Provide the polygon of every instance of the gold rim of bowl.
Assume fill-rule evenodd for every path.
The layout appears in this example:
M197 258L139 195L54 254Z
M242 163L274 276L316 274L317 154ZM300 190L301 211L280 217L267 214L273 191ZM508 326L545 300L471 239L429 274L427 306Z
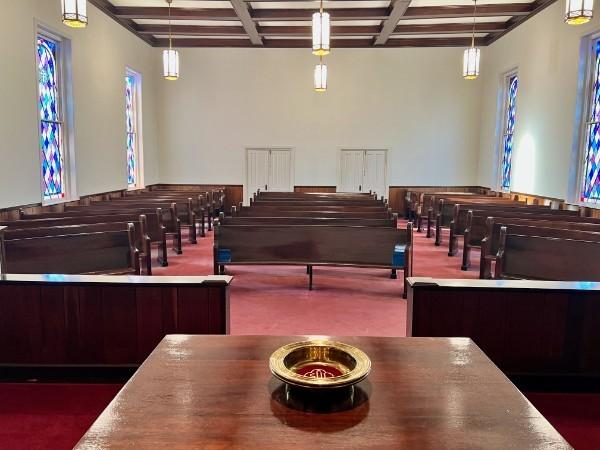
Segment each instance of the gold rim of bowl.
M371 370L371 361L367 355L360 349L344 343L326 340L318 340L314 340L297 342L285 345L276 350L270 357L269 366L272 373L275 377L291 385L309 388L337 388L351 386L361 381L367 377ZM288 355L298 350L308 349L311 347L328 347L339 352L345 353L351 357L356 363L354 367L346 373L339 376L324 378L311 377L298 374L286 366L285 362ZM320 361L313 361L317 363Z

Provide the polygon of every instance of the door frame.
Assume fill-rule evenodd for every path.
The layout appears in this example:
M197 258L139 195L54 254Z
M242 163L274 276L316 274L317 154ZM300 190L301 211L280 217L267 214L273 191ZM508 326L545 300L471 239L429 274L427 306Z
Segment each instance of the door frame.
M249 150L286 150L290 151L290 191L293 192L295 185L295 149L293 146L285 145L268 146L262 145L244 145L243 172L243 204L248 207L249 203L249 195L248 188L249 184L248 175L248 166Z
M342 179L342 152L345 151L383 151L385 155L384 184L385 188L384 198L389 199L389 186L388 182L389 178L389 148L358 147L351 147L346 146L342 147L337 147L337 180L336 191L341 193ZM381 196L383 194L377 193ZM366 158L363 160L366 161ZM363 175L364 178L364 172Z

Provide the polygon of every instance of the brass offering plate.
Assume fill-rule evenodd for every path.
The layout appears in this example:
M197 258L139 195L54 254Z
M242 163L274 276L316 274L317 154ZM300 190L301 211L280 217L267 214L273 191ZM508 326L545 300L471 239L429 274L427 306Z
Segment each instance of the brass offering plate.
M371 371L371 362L369 358L364 352L357 348L347 344L325 340L311 340L288 344L279 348L271 355L269 365L273 375L289 385L306 388L339 388L352 386L366 378Z

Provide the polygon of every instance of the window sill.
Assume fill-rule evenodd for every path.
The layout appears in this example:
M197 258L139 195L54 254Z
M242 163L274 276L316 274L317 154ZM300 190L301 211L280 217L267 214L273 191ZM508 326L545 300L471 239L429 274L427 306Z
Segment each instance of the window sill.
M74 198L67 198L51 200L42 200L41 205L44 206L53 206L72 202L77 201L81 198L78 197Z

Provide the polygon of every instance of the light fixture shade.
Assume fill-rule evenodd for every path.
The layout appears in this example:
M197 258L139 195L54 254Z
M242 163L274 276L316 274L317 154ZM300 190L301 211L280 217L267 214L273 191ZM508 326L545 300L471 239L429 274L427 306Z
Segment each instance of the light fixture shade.
M473 47L464 50L463 65L463 78L469 80L475 79L479 76L480 56L480 49Z
M62 8L62 20L65 25L74 28L82 28L86 27L88 22L87 13L87 0L61 0Z
M321 63L316 65L314 73L314 88L316 92L325 92L327 88L327 67L325 64Z
M312 20L312 31L313 55L322 56L329 54L330 50L330 15L326 12L314 12Z
M177 50L173 49L167 49L163 51L163 54L164 78L167 80L177 80L179 77L179 55Z
M590 21L593 16L593 0L566 0L565 23L572 25L577 25L586 23Z

